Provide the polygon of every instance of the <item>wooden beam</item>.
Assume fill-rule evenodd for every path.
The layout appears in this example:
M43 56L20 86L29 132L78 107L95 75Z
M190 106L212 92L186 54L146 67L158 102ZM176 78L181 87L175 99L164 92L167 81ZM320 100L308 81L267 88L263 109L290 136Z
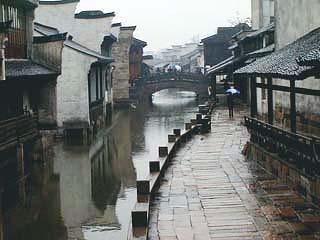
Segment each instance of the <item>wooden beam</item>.
M273 95L272 82L272 78L268 78L267 80L268 98L268 123L271 125L273 125L273 120L274 116L273 109Z
M250 77L249 79L251 91L251 117L256 117L257 113L257 89L256 85L257 85L256 81L256 77Z
M320 96L320 90L309 89L303 88L295 88L295 92L296 94L300 94L314 96ZM278 85L272 85L272 90L277 91L287 92L291 92L290 87ZM258 83L256 85L257 88L261 88L266 89L268 88L268 84ZM293 81L292 79L291 81Z
M291 81L290 82L290 119L291 131L294 133L296 133L296 100L295 85L295 81L293 80Z

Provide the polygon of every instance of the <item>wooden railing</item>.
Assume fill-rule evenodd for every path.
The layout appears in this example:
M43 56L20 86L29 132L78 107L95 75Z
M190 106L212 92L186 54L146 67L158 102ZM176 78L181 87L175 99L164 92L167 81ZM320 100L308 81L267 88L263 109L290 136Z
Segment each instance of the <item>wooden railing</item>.
M290 164L292 164L299 169L309 175L314 176L320 176L320 139L316 137L305 136L293 133L274 126L258 120L253 118L245 117L245 124L249 131L251 135L251 142L255 143L270 152L278 155L282 159Z
M20 141L24 141L30 138L34 137L38 135L38 116L37 114L29 115L31 114L27 114L20 116L3 121L0 121L0 149L9 145L18 143Z

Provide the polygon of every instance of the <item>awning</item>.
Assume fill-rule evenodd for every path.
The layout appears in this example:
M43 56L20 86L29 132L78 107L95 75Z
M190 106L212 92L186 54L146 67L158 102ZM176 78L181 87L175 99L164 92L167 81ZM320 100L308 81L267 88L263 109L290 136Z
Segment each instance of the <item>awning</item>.
M20 59L18 60L6 60L5 65L6 75L6 79L9 80L15 80L31 78L36 78L52 76L58 76L60 73L44 66L36 63L28 59Z
M265 57L259 59L253 63L242 68L236 71L235 70L235 74L243 74L259 76L271 77L285 79L302 80L309 76L313 75L314 67L308 66L303 66L298 64L297 59L302 56L311 52L320 47L320 27L283 48Z
M227 74L231 71L233 72L235 68L239 68L239 64L240 65L244 64L248 57L247 55L239 57L236 58L233 56L227 59L212 67L207 71L206 75L217 74Z

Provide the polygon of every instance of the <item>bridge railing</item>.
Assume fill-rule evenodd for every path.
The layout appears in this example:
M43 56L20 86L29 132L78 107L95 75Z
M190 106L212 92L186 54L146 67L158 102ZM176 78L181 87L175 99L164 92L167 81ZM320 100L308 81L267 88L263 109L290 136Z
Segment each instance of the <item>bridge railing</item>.
M146 80L148 82L157 82L165 80L182 80L199 81L203 81L205 80L205 76L202 74L196 73L192 73L174 72L168 72L164 73L155 73L150 75Z

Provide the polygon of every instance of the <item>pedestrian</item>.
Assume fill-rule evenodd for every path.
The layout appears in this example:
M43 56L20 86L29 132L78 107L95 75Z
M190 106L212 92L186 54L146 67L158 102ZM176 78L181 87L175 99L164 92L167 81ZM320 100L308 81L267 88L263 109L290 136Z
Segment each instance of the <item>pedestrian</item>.
M232 95L231 93L227 95L227 101L229 112L229 117L230 119L233 118L234 105L234 101L233 97L234 99L233 93Z

